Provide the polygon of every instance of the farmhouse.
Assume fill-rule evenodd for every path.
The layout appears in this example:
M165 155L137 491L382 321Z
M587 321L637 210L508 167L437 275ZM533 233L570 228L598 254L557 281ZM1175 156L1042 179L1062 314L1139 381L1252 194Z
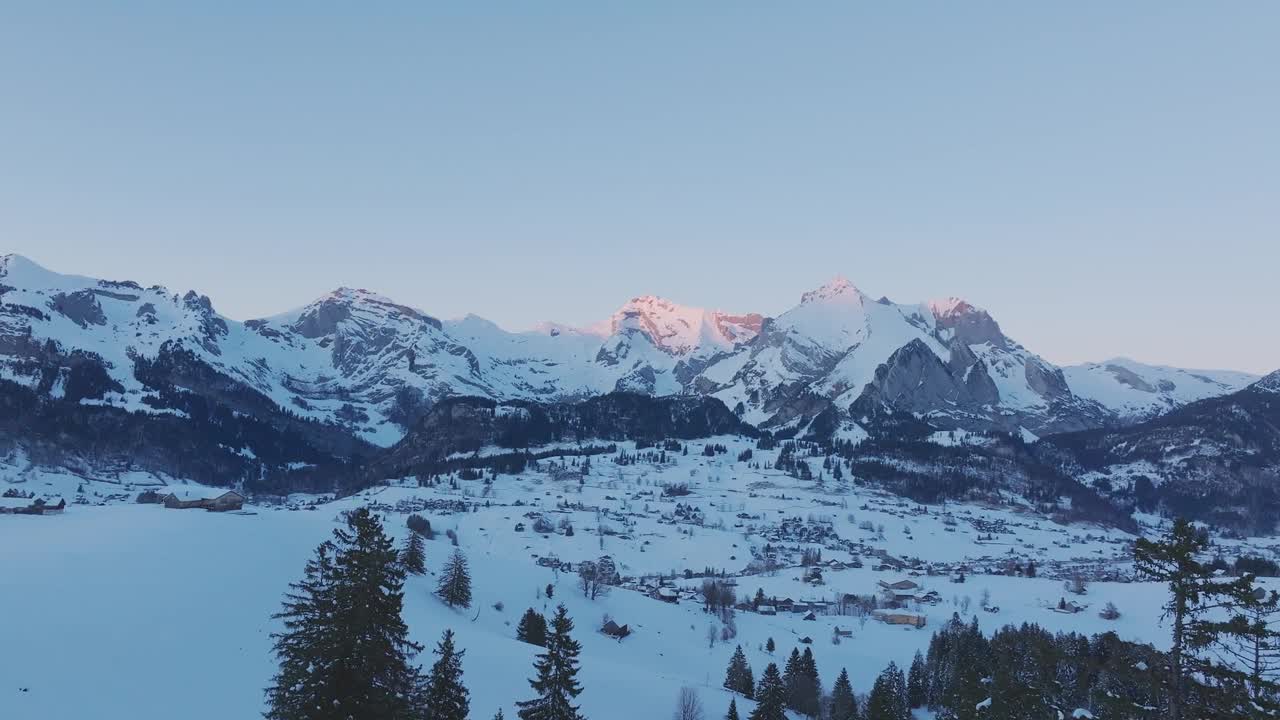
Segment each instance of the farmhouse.
M921 587L916 583L910 580L901 580L896 582L890 583L883 581L877 581L880 587L887 590L900 591L912 591L917 590Z
M28 505L0 508L0 511L16 514L29 515L46 515L62 513L66 506L65 499L60 499L57 504L52 504L43 499L38 499Z
M675 588L667 586L656 588L653 597L664 602L675 604L679 602L679 593Z
M630 634L629 625L623 625L620 626L611 619L605 623L601 629L602 633L621 640Z
M924 628L926 621L925 616L906 613L885 613L877 612L874 616L882 622L892 625L905 625L917 628Z

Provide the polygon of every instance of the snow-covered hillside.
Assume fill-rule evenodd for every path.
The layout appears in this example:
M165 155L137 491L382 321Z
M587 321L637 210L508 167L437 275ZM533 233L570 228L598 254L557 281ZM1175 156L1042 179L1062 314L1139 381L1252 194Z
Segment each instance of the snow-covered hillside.
M1142 419L1156 415L1197 400L1224 395L1237 391L1257 380L1257 376L1235 371L1191 370L1144 364L1125 358L1116 358L1105 362L1063 367L1063 371L1072 390L1075 394L1103 405L1131 419Z
M219 514L130 503L139 487L32 474L16 488L93 503L113 494L124 497L103 505L73 503L60 516L3 516L0 529L0 617L8 618L0 660L0 716L20 720L69 720L124 712L139 720L171 718L176 706L191 720L257 716L274 667L270 652L271 615L316 544L327 538L342 510L368 504L384 515L388 529L403 538L407 513L421 513L439 534L427 546L427 569L435 574L452 550L443 532L455 530L475 583L475 602L468 611L452 611L434 597L435 575L410 579L404 614L415 640L431 646L446 627L456 631L474 717L514 716L514 702L528 698L534 647L515 641L515 625L526 607L546 612L565 602L583 646L583 712L592 719L628 720L670 716L681 687L695 687L710 717L722 716L731 696L720 687L733 648L740 643L757 674L809 637L825 689L847 667L856 690L863 693L890 659L903 667L952 613L978 617L986 633L1008 623L1035 622L1051 629L1094 633L1112 629L1126 638L1168 645L1158 611L1165 589L1150 583L1092 582L1083 597L1064 593L1062 577L1074 572L1128 576L1129 535L1093 526L1058 526L1020 504L923 506L854 484L802 482L770 468L777 454L732 436L708 439L726 451L704 456L701 441L657 460L613 461L651 451L624 442L616 455L596 455L584 476L579 458L547 458L538 469L492 481L443 479L435 487L383 486L333 503L300 496L281 506L249 506L241 513ZM735 613L736 638L720 640L723 622L704 612L695 590L706 567L727 572L741 601L758 591L805 609L768 615L746 608ZM885 624L874 615L840 614L839 598L883 594L880 581L918 583L914 596L936 593L937 602L911 600L900 612L923 616L924 628ZM609 554L624 580L596 601L583 597L572 571L556 568ZM599 632L605 616L630 627L632 635L620 641ZM821 550L820 579L799 564L804 549ZM990 574L1030 561L1038 565L1037 578ZM1121 622L1104 621L1097 612L1111 601L1125 614ZM1077 613L1054 610L1064 596L1086 608ZM674 604L654 598L660 582L677 596ZM666 497L663 487L688 484L689 495ZM1253 540L1250 552L1274 553L1261 541ZM771 637L779 648L772 655L763 648ZM737 698L744 717L752 703ZM836 628L851 634L835 644ZM193 688L208 688L192 703ZM540 517L554 530L535 528Z

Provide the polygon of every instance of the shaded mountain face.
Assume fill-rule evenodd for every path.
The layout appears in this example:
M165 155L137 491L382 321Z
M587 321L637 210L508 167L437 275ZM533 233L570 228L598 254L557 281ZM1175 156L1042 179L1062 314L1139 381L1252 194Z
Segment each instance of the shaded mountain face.
M1079 478L1102 489L1113 496L1147 509L1162 508L1168 512L1253 531L1272 531L1280 514L1280 372L1276 372L1237 392L1192 403L1150 420L1122 428L1093 430L1050 437L1041 444L1046 455L1057 458Z
M654 397L637 393L612 392L574 403L533 403L525 401L500 402L478 397L453 397L436 404L404 438L375 462L371 471L375 476L396 477L434 473L450 456L471 453L490 446L513 451L557 443L582 443L593 441L691 439L722 435L755 436L756 429L742 422L720 402L712 398L692 396Z

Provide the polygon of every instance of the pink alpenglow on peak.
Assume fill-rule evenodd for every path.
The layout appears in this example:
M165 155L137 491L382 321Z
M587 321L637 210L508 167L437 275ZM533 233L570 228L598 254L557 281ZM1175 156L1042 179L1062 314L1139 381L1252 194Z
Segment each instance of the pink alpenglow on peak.
M677 304L660 297L648 295L634 298L613 314L609 321L609 336L634 331L642 332L657 348L674 355L712 353L733 348L754 338L759 332L763 323L763 316L756 314L734 314Z
M954 297L948 297L942 299L932 300L928 302L928 306L935 316L939 318L963 315L975 312L986 312L974 306L962 298Z
M801 304L807 304L827 300L847 299L852 300L860 300L865 296L858 288L846 278L839 275L817 289L804 293L801 298Z

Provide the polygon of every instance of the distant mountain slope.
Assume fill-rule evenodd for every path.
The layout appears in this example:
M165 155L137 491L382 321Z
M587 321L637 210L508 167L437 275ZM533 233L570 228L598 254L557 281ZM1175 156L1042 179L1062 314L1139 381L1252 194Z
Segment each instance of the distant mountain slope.
M1109 408L1127 419L1143 420L1195 401L1227 394L1242 389L1258 379L1255 375L1235 371L1191 370L1144 364L1124 358L1116 358L1105 362L1063 367L1063 372L1074 394Z
M380 477L398 477L431 472L450 455L470 453L489 446L514 450L550 444L632 440L654 442L666 439L691 439L722 435L755 436L756 429L743 423L717 399L691 396L653 397L637 393L613 392L574 403L541 404L522 401L498 402L484 398L468 397L449 398L435 405L402 441L381 456L370 472Z
M1234 393L1197 401L1145 422L1117 429L1101 429L1055 436L1044 440L1045 452L1058 451L1057 457L1066 461L1077 477L1097 485L1118 498L1130 498L1141 507L1163 506L1171 512L1238 527L1271 531L1280 515L1280 370Z

